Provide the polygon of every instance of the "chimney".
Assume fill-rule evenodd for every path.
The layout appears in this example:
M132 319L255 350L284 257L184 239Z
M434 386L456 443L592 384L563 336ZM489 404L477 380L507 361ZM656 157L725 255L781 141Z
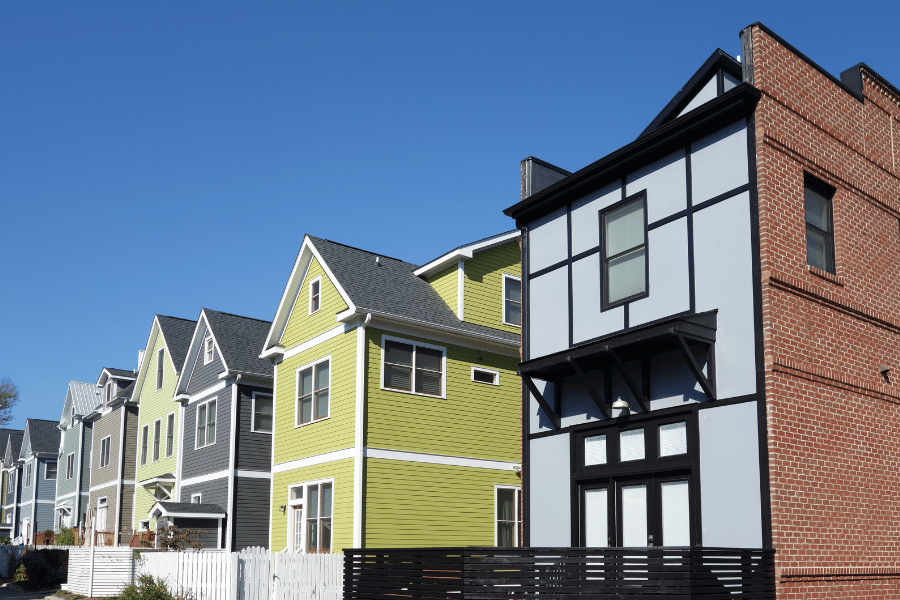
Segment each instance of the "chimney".
M520 162L521 180L521 198L524 199L548 187L570 175L571 173L561 168L541 160L534 157L529 157Z

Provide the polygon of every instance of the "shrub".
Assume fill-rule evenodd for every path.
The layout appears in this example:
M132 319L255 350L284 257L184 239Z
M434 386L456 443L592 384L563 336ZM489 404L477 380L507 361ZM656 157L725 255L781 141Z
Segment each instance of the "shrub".
M60 569L52 567L45 558L42 552L29 552L22 555L20 567L16 571L16 581L23 581L23 589L30 591L34 591L54 587L63 581L64 575Z
M25 568L24 564L19 564L15 572L14 578L14 582L26 582L27 578L26 568Z
M69 528L61 528L61 532L56 536L54 541L55 545L64 546L71 546L75 545L75 533L73 529Z
M193 600L193 595L189 592L183 591L173 594L167 587L163 580L146 574L140 576L136 584L132 584L125 588L119 598L119 600Z
M8 537L0 537L0 545L6 546L7 545L11 545L11 539Z

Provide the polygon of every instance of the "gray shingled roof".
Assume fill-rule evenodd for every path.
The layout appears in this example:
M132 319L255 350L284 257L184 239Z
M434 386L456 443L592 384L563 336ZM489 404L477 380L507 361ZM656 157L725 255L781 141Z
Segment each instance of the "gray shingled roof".
M158 320L176 371L180 372L184 364L186 355L189 349L191 341L196 325L196 321L161 315L157 315Z
M192 503L176 502L158 501L157 504L169 513L213 514L223 514L226 512L219 506L214 504L202 503Z
M413 273L417 265L312 236L308 236L352 301L360 311L372 310L454 329L466 333L487 335L515 344L519 343L519 335L459 320L430 284ZM380 265L375 262L375 257L380 257Z
M98 406L102 403L102 396L98 387L94 384L73 381L69 383L68 392L75 408L75 414L81 416L89 414ZM64 418L68 419L68 415L63 415Z
M29 433L31 453L57 453L59 450L61 433L58 428L58 421L53 421L30 418L26 420L26 429Z
M274 366L269 360L259 358L259 348L263 347L272 322L215 311L208 309L203 309L207 317L209 326L212 331L227 366L230 371L269 376L273 376Z
M16 430L4 428L0 428L0 461L2 461L2 453L5 452L9 439L11 435L19 435L21 440L21 436L24 432L21 430Z
M131 370L120 369L114 368L104 368L111 374L113 378L136 378L136 373Z
M132 381L123 389L115 396L115 400L123 400L127 401L130 400L136 383L136 381Z
M20 454L22 444L24 437L24 431L14 430L9 435L9 439L8 443L11 451L11 457L13 461L17 460ZM12 465L4 462L4 466L8 468Z

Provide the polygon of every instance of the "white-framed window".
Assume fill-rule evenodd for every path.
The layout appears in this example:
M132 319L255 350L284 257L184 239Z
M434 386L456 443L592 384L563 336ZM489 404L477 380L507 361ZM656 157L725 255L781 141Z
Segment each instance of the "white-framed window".
M333 479L290 485L288 492L288 504L290 508L289 529L290 549L295 552L312 553L330 553L332 544L333 518Z
M15 480L14 473L10 470L7 474L7 492L10 493L14 491L15 485Z
M446 363L446 348L401 339L382 336L382 389L444 398Z
M48 461L45 465L45 480L56 480L58 473L58 466L57 461Z
M164 363L165 349L160 347L157 354L156 373L156 390L160 390L163 386L164 378Z
M196 504L201 504L202 502L202 495L201 493L197 493L195 494L191 494L191 503Z
M303 425L329 417L330 397L330 355L298 368L296 378L296 387L297 391L295 413L295 428Z
M7 524L11 524L12 522L12 513L10 512L6 514L6 522Z
M69 480L74 477L74 459L75 453L69 453L66 458L66 479Z
M196 442L196 448L202 448L214 444L216 440L216 416L217 404L215 398L197 406L196 413L196 423L197 427Z
M32 472L32 464L28 463L25 467L25 488L31 488Z
M204 344L204 364L208 364L212 362L214 358L214 345L212 336L208 335L205 339Z
M519 547L519 532L521 520L520 513L520 488L516 486L495 485L495 545L501 547Z
M145 424L142 428L141 433L140 456L140 465L146 465L148 456L149 432L149 424Z
M522 286L520 277L503 273L503 324L517 327L521 327L522 319Z
M105 389L105 394L106 396L105 401L107 404L114 398L115 383L113 380L107 382Z
M173 412L167 416L166 441L166 456L167 458L172 456L174 451L175 413Z
M161 419L157 419L154 423L153 440L153 462L159 461L160 457L161 433L161 428L162 426Z
M141 531L145 531L149 530L150 526L150 520L140 520L139 523L139 528Z
M251 431L256 432L271 433L273 430L273 399L272 395L254 392L252 395L252 404L251 409L252 413Z
M107 436L101 439L100 448L100 468L108 466L110 462L110 454L111 436Z
M309 315L318 312L321 307L321 276L318 276L309 282Z
M473 365L471 369L471 380L474 382L483 383L493 385L499 385L499 372L495 370L485 368L476 366Z

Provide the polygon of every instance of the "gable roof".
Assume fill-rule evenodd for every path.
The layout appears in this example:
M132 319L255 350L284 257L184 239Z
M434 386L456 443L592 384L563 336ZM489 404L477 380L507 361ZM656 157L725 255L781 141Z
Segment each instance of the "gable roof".
M102 403L102 395L98 387L94 384L73 381L69 383L67 394L67 404L70 399L75 409L76 416L83 416L89 414ZM64 419L69 415L63 414Z
M16 435L22 436L20 435L24 432L21 430L17 430L4 428L0 428L0 449L5 452L11 436ZM2 462L4 457L0 455L0 462Z
M455 263L460 259L464 260L472 258L475 253L484 251L510 242L519 238L521 234L519 230L512 230L459 246L414 270L414 274L420 277L427 277L442 270Z
M137 372L135 371L113 368L103 368L97 381L97 385L105 385L109 378L116 379L135 380L137 377Z
M26 422L22 447L20 451L20 458L29 458L21 454L24 452L31 454L36 453L50 453L55 454L59 451L60 439L61 434L57 426L59 424L55 421L29 418Z
M271 362L259 358L259 350L272 323L267 321L207 309L203 309L220 353L228 371L249 374L263 375L269 377L273 376L274 368Z
M150 358L149 354L155 349L157 337L161 334L169 359L173 364L176 375L179 375L184 365L185 360L197 322L192 320L156 314L154 318L149 337L144 350L144 356L139 367L137 378L134 385L129 387L131 394L130 400L136 402L141 392L148 373Z
M19 457L24 436L24 430L12 430L9 435L7 445L5 449L3 460L5 468L9 468Z

